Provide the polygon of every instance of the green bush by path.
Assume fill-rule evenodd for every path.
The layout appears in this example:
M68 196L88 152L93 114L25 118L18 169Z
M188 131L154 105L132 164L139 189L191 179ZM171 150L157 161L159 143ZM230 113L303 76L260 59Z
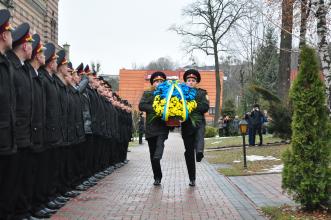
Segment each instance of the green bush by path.
M217 135L218 131L217 129L211 126L206 126L205 133L205 138L209 138L214 137Z
M301 53L301 63L299 73L293 84L290 94L290 98L293 106L292 129L292 144L291 149L287 150L283 155L284 165L282 186L289 194L293 195L294 199L302 205L306 210L314 210L320 208L325 205L328 199L328 187L330 187L330 171L329 167L330 159L329 155L328 132L327 126L328 120L325 104L325 94L324 85L319 76L319 68L314 49L305 47Z

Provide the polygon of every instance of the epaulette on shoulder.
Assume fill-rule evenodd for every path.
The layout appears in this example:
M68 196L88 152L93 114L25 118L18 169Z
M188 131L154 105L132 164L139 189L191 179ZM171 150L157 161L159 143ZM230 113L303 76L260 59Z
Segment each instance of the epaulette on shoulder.
M150 92L154 91L156 89L152 86L150 86L150 87L145 90L145 91Z
M199 90L203 92L207 93L207 90L200 88L196 88Z

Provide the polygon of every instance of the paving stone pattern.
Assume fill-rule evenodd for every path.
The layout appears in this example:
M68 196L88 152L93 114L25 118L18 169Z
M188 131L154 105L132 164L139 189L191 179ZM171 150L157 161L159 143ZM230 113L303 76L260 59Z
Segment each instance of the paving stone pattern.
M238 187L227 178L217 173L214 167L204 160L197 164L197 174L196 187L190 187L186 167L184 156L184 147L180 134L176 133L171 133L165 144L166 146L162 162L162 168L163 174L162 185L158 187L153 186L153 177L149 158L148 147L146 141L141 146L132 148L128 155L129 163L123 167L116 170L110 175L105 178L96 185L69 202L51 218L55 220L70 220L74 219L85 220L89 219L93 220L134 219L217 219L227 219L231 220L242 219L246 220L255 219L266 219L255 209L257 208Z

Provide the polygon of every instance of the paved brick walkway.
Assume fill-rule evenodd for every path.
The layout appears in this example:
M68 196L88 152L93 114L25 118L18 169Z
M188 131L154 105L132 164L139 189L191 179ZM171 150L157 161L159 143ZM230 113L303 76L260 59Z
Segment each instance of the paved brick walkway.
M90 219L94 220L113 219L228 219L230 220L241 219L247 220L252 219L264 219L256 209L255 205L228 179L218 174L214 168L205 161L197 165L197 187L188 187L188 177L184 157L184 147L180 134L175 133L171 133L166 143L166 147L162 161L163 178L161 187L156 187L152 185L153 181L151 168L148 155L148 148L146 143L139 147L132 148L129 154L130 163L119 169L101 181L95 186L69 202L51 218L57 220L77 219L81 220Z
M242 176L234 177L230 177L231 181L238 186L243 193L259 207L268 206L280 206L284 204L292 205L296 205L286 194L282 194L281 181L281 174L264 174L266 175Z

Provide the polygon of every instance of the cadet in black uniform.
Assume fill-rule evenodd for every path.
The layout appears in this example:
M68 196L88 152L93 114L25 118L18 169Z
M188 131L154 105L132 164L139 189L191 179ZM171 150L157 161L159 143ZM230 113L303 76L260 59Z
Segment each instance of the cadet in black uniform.
M9 50L12 48L12 28L9 23L10 13L7 9L2 9L0 12L0 101L1 105L0 112L0 196L0 219L6 219L9 213L13 209L13 205L10 202L14 190L16 190L15 185L15 171L16 173L18 155L16 153L17 147L15 143L14 136L15 110L15 92L13 78L13 70L8 59L5 54Z
M184 142L185 148L185 152L184 154L188 171L190 181L189 186L195 186L196 173L195 164L195 153L197 162L201 161L203 157L204 145L204 136L206 123L204 115L209 109L209 102L206 90L201 89L197 87L197 93L196 97L197 107L195 110L190 113L190 117L187 121L182 123L182 135ZM185 83L189 86L194 88L200 82L201 78L200 74L197 70L191 69L185 72L183 76ZM195 122L193 124L191 118L195 118Z
M14 80L16 104L16 114L15 133L15 137L18 149L19 159L17 175L17 188L13 193L13 200L15 204L15 211L14 215L16 218L29 217L29 209L28 194L32 187L31 182L33 177L29 175L32 167L30 162L32 145L31 138L32 133L31 124L33 108L33 95L32 78L28 69L24 62L27 60L31 59L32 51L32 37L30 34L30 27L28 23L23 23L13 31L13 43L12 50L7 52L7 56L13 66L14 74Z
M46 207L53 209L58 209L64 205L62 202L55 200L55 198L57 191L59 175L58 162L59 160L58 147L63 145L63 136L61 128L61 105L59 95L59 89L56 82L55 83L54 75L57 71L57 56L55 52L55 46L51 43L44 44L46 48L45 55L45 65L40 68L38 72L42 75L45 91L46 109L45 122L44 143L47 148L47 158L48 162L47 167L47 171L45 178L47 182L47 187L46 192L44 192L47 197L45 202L48 202Z
M160 162L162 158L164 147L164 142L168 137L169 131L169 127L167 127L164 121L160 118L154 118L151 122L151 118L154 111L153 107L154 95L153 93L156 87L161 83L166 80L166 75L162 72L155 72L151 75L150 82L152 86L150 90L144 92L139 104L139 110L146 112L146 128L145 137L148 142L150 154L150 158L154 175L154 181L155 179L154 185L161 185L162 174Z
M48 163L46 154L47 150L44 144L44 139L43 135L45 124L45 111L46 103L44 91L44 87L42 77L39 73L38 70L41 66L45 65L45 58L44 51L46 48L42 45L39 34L34 34L32 37L34 41L32 44L32 53L31 60L25 63L29 70L32 77L33 93L33 104L32 123L31 121L32 129L32 135L31 137L33 146L32 147L33 152L32 157L30 162L33 169L29 174L33 179L32 186L26 188L31 188L29 198L29 203L31 203L31 212L34 217L41 218L48 218L57 211L49 209L42 205L42 189L45 189L47 183L45 180L45 175L47 164Z

